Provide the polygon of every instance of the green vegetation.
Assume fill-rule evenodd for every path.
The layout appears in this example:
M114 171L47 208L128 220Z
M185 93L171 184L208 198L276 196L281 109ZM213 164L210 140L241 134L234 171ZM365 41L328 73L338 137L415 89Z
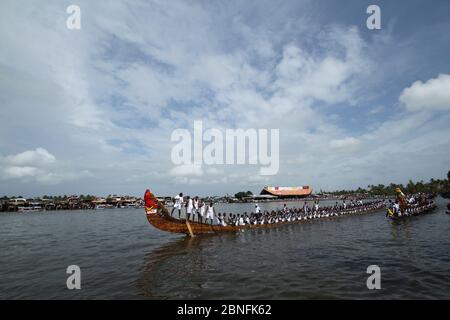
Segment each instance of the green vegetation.
M434 194L438 195L439 194L445 198L450 198L450 170L447 174L447 179L432 179L428 182L421 181L415 182L411 180L405 185L401 184L397 184L391 183L388 185L379 184L377 185L369 185L366 189L360 188L353 190L341 190L330 192L330 194L337 195L360 194L368 194L372 196L391 196L395 195L395 189L399 187L406 193L412 193L421 192Z
M248 192L240 191L242 192L239 192L235 194L235 198L242 199L242 198L251 196L254 194L250 191L246 191Z

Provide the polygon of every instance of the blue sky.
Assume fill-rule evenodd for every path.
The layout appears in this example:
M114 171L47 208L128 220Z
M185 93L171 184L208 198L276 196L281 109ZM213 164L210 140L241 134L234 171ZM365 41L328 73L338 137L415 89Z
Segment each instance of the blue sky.
M450 37L450 3L446 1L164 1L47 1L2 1L0 13L0 166L0 194L25 196L49 194L140 194L148 186L159 194L225 194L249 189L257 192L265 185L310 185L315 189L329 190L430 178L444 178L450 167ZM280 128L280 170L276 176L259 176L259 167L251 165L204 166L198 170L177 170L171 160L171 133L178 128L192 129L193 120L202 120L208 128ZM366 9L372 3L381 7L381 30L368 30ZM66 7L76 3L81 9L81 30L68 30Z

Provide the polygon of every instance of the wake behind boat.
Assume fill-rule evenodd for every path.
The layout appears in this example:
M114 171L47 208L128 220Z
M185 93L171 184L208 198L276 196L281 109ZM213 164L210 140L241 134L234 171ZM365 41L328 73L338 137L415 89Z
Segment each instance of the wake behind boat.
M347 204L344 201L342 205L338 205L319 208L318 202L311 208L306 205L302 208L287 208L286 206L280 210L268 212L259 212L258 204L255 213L249 214L230 214L228 217L224 214L220 213L214 217L219 223L213 223L213 218L211 217L211 223L205 223L199 219L199 222L190 221L189 219L175 218L169 212L163 204L147 189L144 196L146 216L150 224L159 229L167 232L187 234L192 237L199 234L211 234L225 232L234 232L247 229L265 228L310 221L318 219L333 219L341 216L367 213L379 210L385 207L384 202L380 200L364 202L360 201ZM209 209L207 209L207 218L209 214ZM177 201L174 208L177 209Z

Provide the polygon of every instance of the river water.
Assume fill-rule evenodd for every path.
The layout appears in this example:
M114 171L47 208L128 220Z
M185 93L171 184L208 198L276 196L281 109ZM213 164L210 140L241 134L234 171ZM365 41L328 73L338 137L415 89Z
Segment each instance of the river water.
M143 209L119 209L84 211L59 211L21 214L0 213L0 299L263 299L437 299L450 298L450 215L445 214L445 199L437 198L439 208L434 213L393 222L385 218L383 210L363 215L341 217L333 220L309 222L264 229L212 236L202 236L191 239L157 230L148 224ZM77 264L81 269L81 290L68 290L66 286L66 267ZM381 269L381 290L368 290L366 285L368 265L378 265ZM241 213L252 209L250 204L219 205L218 211ZM280 203L259 204L263 210L283 205ZM298 206L302 203L289 203Z

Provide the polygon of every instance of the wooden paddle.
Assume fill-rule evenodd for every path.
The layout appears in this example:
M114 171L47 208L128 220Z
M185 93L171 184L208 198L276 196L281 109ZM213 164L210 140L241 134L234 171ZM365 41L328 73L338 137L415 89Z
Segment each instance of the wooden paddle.
M194 234L190 225L188 219L186 219L186 223L189 233L190 237L194 237Z

